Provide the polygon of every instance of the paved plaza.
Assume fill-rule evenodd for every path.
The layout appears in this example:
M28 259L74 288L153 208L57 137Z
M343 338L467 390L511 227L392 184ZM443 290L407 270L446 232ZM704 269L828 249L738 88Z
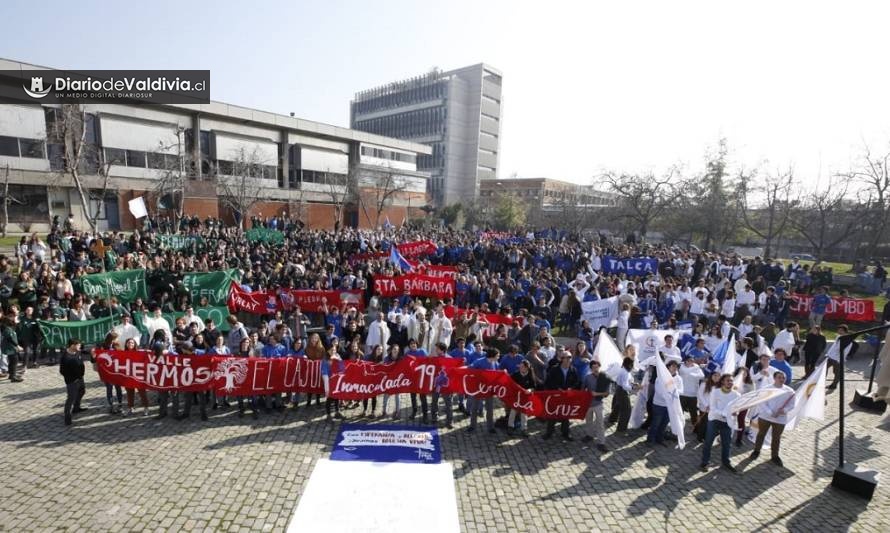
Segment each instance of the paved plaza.
M188 422L139 416L125 417L106 413L104 388L89 369L85 404L90 410L76 416L74 427L63 426L64 387L55 366L28 370L24 384L0 383L0 465L2 472L1 531L284 531L317 459L328 455L336 433L336 424L326 424L322 406L260 416L259 421L238 417L234 410L212 411L209 422L200 422L196 410ZM784 437L784 470L769 463L767 450L756 463L746 460L752 445L732 450L740 475L717 469L699 472L700 446L693 441L685 451L647 447L637 431L627 437L607 436L611 451L603 455L581 442L543 441L541 423L530 421L531 439L510 439L504 434L466 433L467 420L460 414L454 430L441 430L445 461L453 462L459 511L464 531L841 531L890 532L890 502L887 477L871 503L829 488L837 453L837 396L829 395L828 415L824 421L807 420ZM890 477L890 423L886 418L854 411L848 418L847 460L864 463ZM855 359L848 379L861 379L866 361ZM399 513L399 502L392 501L392 513ZM357 410L349 410L346 418L355 419ZM424 491L423 479L418 479L417 491ZM572 433L582 436L577 423Z

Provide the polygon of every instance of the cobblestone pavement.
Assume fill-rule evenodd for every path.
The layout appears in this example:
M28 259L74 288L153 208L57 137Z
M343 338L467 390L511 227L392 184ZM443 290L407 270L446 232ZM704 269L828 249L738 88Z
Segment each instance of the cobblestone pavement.
M212 411L209 422L201 422L194 411L189 421L156 420L152 417L108 415L103 387L89 369L84 413L76 416L74 427L63 426L64 388L55 367L28 370L24 384L0 383L0 531L178 531L183 530L284 531L317 458L328 455L337 427L324 422L321 406L260 416L259 421L238 418L234 410ZM603 454L578 441L541 440L542 424L530 421L531 439L510 439L504 434L466 433L467 422L460 414L454 431L443 430L444 457L454 465L459 509L464 531L699 531L890 531L890 480L885 479L871 503L829 488L837 450L837 396L830 395L826 421L807 420L783 439L784 470L769 463L767 449L758 462L746 460L751 444L732 451L741 474L734 475L720 469L699 473L700 446L694 443L684 451L647 447L636 432L629 437L607 436L611 452ZM890 475L890 420L855 411L847 417L847 457ZM861 379L865 361L854 360L849 379ZM355 419L357 411L347 411L347 419ZM576 422L573 433L582 436Z

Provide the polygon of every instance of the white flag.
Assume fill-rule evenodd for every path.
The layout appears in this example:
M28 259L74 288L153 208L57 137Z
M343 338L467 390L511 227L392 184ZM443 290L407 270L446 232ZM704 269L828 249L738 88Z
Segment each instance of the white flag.
M667 408L668 412L671 430L677 438L678 448L682 450L685 446L684 426L685 422L679 395L679 391L677 391L675 382L673 377L660 356L654 357L657 374L657 380L663 383L665 388L671 395Z
M803 417L821 420L824 418L825 395L825 387L828 359L826 358L809 377L806 381L795 390L795 406L788 414L785 430L792 430Z
M751 414L751 408L768 401L778 396L789 393L782 389L774 387L767 387L762 389L751 391L742 395L731 402L726 407L724 413L728 424L733 431L739 430L738 425L737 414L742 411L747 409Z
M128 201L128 205L130 213L137 219L145 217L148 215L146 207L144 200L144 197L138 197L134 199Z
M642 385L637 395L636 403L633 406L629 422L629 427L632 429L637 429L641 427L644 421L646 413L646 405L648 401L649 382L652 369L650 366L645 372L642 382Z
M623 356L605 329L601 329L599 334L598 341L593 354L593 358L600 362L601 368L611 380L616 380L622 365L623 360Z
M736 369L737 357L738 356L732 334L732 332L727 340L727 348L723 363L722 374L734 374Z

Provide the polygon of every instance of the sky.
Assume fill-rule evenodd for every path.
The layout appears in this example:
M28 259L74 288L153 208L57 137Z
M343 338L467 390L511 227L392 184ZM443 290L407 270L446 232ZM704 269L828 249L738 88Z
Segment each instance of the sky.
M705 153L725 136L734 168L774 170L791 166L806 185L825 186L833 173L849 170L867 143L874 151L890 150L890 64L887 41L888 2L709 1L613 2L543 2L467 0L387 1L167 1L132 3L82 0L77 2L8 0L0 4L0 19L4 20L0 57L65 69L210 69L211 99L348 127L350 98L360 90L427 72L434 66L447 70L485 61L504 73L500 177L547 177L594 185L603 171L660 173L677 164L690 174L702 170Z

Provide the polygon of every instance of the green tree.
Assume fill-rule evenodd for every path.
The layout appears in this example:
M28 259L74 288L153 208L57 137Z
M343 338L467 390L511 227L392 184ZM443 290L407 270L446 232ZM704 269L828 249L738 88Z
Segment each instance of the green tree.
M494 209L493 218L493 222L496 229L505 230L514 229L524 225L527 217L527 209L520 199L512 195L506 194L501 194L497 199Z

